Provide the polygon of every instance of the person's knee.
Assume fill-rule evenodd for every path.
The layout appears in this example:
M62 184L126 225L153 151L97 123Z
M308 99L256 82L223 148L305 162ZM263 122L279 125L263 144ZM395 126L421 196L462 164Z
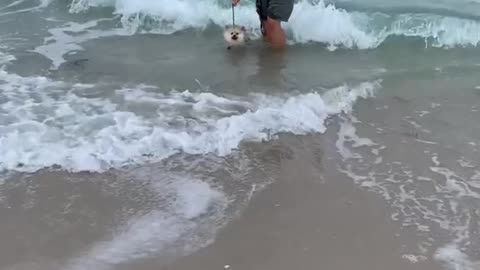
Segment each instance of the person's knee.
M270 18L272 17L267 17L267 20L263 23L265 23L266 30L271 30L269 31L273 32L277 31L282 30L281 27L280 21Z
M282 29L280 21L268 17L264 24L266 34L268 37L268 39L273 47L280 48L285 46L285 35L283 29Z

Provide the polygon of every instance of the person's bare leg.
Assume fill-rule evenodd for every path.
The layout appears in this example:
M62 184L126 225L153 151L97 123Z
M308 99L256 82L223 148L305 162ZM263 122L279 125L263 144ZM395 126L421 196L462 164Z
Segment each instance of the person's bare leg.
M265 39L270 45L273 48L277 49L281 49L285 47L286 40L284 30L282 29L280 21L274 20L269 17L263 22L266 34Z
M265 24L266 20L261 22L261 26L262 38L265 43L270 43L268 36L266 32Z

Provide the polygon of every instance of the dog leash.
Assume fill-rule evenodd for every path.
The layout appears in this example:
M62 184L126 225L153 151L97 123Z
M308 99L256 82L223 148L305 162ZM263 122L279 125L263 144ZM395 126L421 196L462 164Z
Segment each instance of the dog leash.
M235 10L234 12L235 7L232 2L232 21L234 28L235 26Z

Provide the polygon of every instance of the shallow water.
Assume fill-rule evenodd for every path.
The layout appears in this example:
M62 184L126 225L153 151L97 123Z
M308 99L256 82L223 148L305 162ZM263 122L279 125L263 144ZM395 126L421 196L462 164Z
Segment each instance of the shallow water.
M192 1L96 1L82 0L66 3L59 1L9 1L0 4L0 169L2 173L0 200L0 234L24 251L22 256L5 255L0 262L0 269L20 269L38 263L38 269L61 269L108 268L155 256L184 255L213 241L216 231L241 212L253 194L275 181L277 168L288 154L277 149L272 153L267 141L276 140L287 145L277 134L326 136L327 131L335 130L335 142L327 150L338 163L338 171L348 176L360 187L381 197L390 209L392 220L418 231L418 249L415 254L446 262L445 269L473 269L480 258L478 236L480 195L478 154L480 142L478 119L480 109L479 2L438 1L390 3L385 1L337 2L331 5L298 1L290 22L285 24L289 40L288 53L278 54L265 49L258 38L258 22L252 2L243 3L236 12L237 23L250 27L254 39L247 47L228 51L221 37L221 27L230 21L229 5L212 0ZM85 238L68 247L65 243L52 244L45 240L66 237L80 227Z

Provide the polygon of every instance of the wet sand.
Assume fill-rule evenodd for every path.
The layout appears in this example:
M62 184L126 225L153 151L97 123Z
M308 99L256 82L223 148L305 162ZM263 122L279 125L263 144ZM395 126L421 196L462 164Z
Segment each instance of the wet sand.
M119 57L109 48L122 38L91 41L75 58L90 59L79 66L68 66L53 75L89 81L148 82L161 85L164 89L198 87L198 82L227 93L246 93L254 85L266 85L273 89L308 91L338 85L346 81L371 80L378 77L384 78L382 90L374 99L359 104L355 117L365 122L355 125L361 138L353 138L347 124L341 135L338 127L329 127L326 134L307 136L283 136L280 140L265 144L254 143L244 146L251 152L263 153L264 159L257 163L258 167L271 165L280 171L268 175L273 182L247 202L248 192L253 183L269 183L249 174L234 181L224 175L225 166L197 156L184 162L164 161L175 166L167 173L161 165L145 174L137 172L135 179L118 179L115 174L77 174L40 172L25 178L14 178L5 185L0 185L0 270L41 270L100 269L82 261L107 259L107 270L259 269L264 270L310 269L343 270L434 270L447 269L432 259L434 250L450 241L451 235L478 236L478 183L472 181L478 168L478 87L478 68L469 54L464 54L465 67L447 66L451 59L461 62L457 52L448 50L446 59L433 57L446 52L432 51L419 54L398 55L395 47L380 52L362 53L318 51L317 47L295 48L285 59L273 58L268 52L252 49L235 54L217 53L219 48L198 44L199 51L187 51L192 45L172 39L166 44L164 38L138 48L140 42L151 37L143 36L130 39L131 44L121 48L127 52L137 47L137 58ZM213 243L189 255L168 263L163 253L161 239L165 235L175 234L183 219L168 227L157 226L155 214L170 205L171 194L157 194L166 189L174 189L172 182L160 183L158 192L151 187L152 182L170 172L189 174L196 165L198 171L193 176L202 181L209 177L228 190L227 197L241 192L238 206L228 205L236 211L247 204L247 208L217 234ZM192 245L214 236L215 226L207 223L197 235L184 234L179 244ZM178 55L151 54L161 43L169 54L181 43L187 47L177 51ZM361 152L361 158L341 159L340 151ZM474 252L480 243L472 237L469 255L478 260L480 254ZM269 147L275 147L287 155L274 159L268 153ZM367 145L366 149L352 149L352 145L365 143L368 138L380 145ZM133 223L131 234L122 235L122 224ZM71 268L65 267L65 261L78 258L80 263ZM424 254L417 253L425 242L434 242ZM154 256L139 256L149 248L153 249ZM363 179L357 182L339 169ZM146 222L134 225L143 214L147 217ZM102 98L108 96L110 92L97 91ZM32 65L25 58L19 67ZM198 65L209 62L218 63L205 67ZM424 230L420 237L415 225ZM232 158L234 164L245 160ZM337 145L339 136L346 140ZM130 259L138 253L140 260ZM220 206L218 212L229 212ZM229 219L228 213L218 218ZM370 171L375 179L370 182ZM240 164L236 170L243 172Z
M355 114L357 123L350 127L346 119L333 118L326 133L306 136L281 135L279 139L264 143L245 143L240 147L258 167L271 167L263 174L249 174L247 178L231 179L215 171L214 175L202 169L205 164L214 164L213 168L230 168L233 164L242 172L242 158L234 157L216 163L205 156L187 157L182 163L175 159L134 169L129 176L119 176L114 172L105 174L89 173L72 174L46 171L7 180L2 186L0 215L5 218L0 221L0 270L40 270L93 269L105 256L109 261L103 269L118 270L260 269L265 270L316 269L339 270L448 270L433 254L440 247L450 242L448 233L431 220L441 223L451 217L459 223L447 224L452 230L466 228L463 232L474 237L478 226L474 199L444 189L444 178L457 185L470 181L468 176L478 167L472 162L479 151L444 135L450 128L445 122L435 122L439 111L452 110L451 114L469 110L466 101L456 102L455 97L449 97L450 102L428 108L432 102L407 99L408 93L404 97L379 96L376 100L359 101ZM198 234L185 234L180 244L192 245L207 239L210 244L185 256L177 253L166 259L159 236L176 232L177 226L182 226L182 219L170 227L157 227L155 212L173 192L161 193L173 184L162 178L175 172L189 172L193 175L211 176L228 196L240 191L237 201L225 208L219 207L220 217L231 221L214 234L214 223L205 223L207 230L198 230ZM262 177L272 177L272 183L259 191L248 201L250 187L255 183L268 183ZM361 152L361 158L341 159L342 151L351 151L351 155ZM131 221L134 230L123 236L121 225ZM134 260L132 253L144 251L151 247L159 248ZM456 212L443 212L446 207L459 201ZM462 178L449 179L449 173L438 168L449 169ZM477 259L474 249L478 245L472 237L470 254ZM230 220L229 207L241 214ZM78 261L76 267L65 267L72 258ZM134 223L144 214L149 218L139 224ZM422 126L414 126L419 119L423 119ZM160 191L151 188L155 181ZM106 247L97 246L107 240ZM365 137L379 144L374 146ZM410 217L402 216L408 213L416 213ZM433 113L424 115L427 109ZM468 213L469 219L461 218ZM438 210L433 202L440 204ZM464 125L470 125L465 118Z
M322 173L323 177L311 168L311 156L307 153L296 152L292 160L284 160L281 167L280 178L252 199L244 214L234 221L218 234L215 242L210 246L184 258L179 259L175 264L162 268L166 270L203 269L257 269L268 270L313 269L344 270L348 269L365 270L383 269L396 270L427 270L442 269L437 262L427 259L414 263L401 256L408 255L411 247L415 247L417 240L413 232L399 226L392 221L385 203L373 193L362 190L343 175L336 172L334 161L325 159ZM159 269L153 265L134 269Z
M335 142L334 128L324 136L283 136L280 140L265 144L261 148L278 150L283 153L275 181L253 196L245 210L218 233L212 244L184 257L167 259L163 256L154 256L126 262L107 269L169 270L208 269L264 269L287 270L292 269L367 270L433 270L442 269L438 263L426 257L417 257L418 263L404 257L416 248L419 240L414 231L401 227L391 219L387 203L374 193L361 189L335 168L337 161L329 149ZM76 258L81 251L116 231L122 215L132 220L132 214L124 212L148 212L153 207L147 186L136 187L111 174L77 174L40 172L30 177L15 179L14 184L23 188L13 188L4 194L17 197L7 198L15 210L8 215L6 211L1 216L10 217L10 221L4 220L0 232L10 244L1 243L4 270L35 270L70 269L64 264L73 254ZM80 267L71 269L88 269L88 261ZM253 143L245 147L259 148L258 144ZM32 208L25 207L29 200ZM28 196L29 189L36 191ZM315 146L308 150L309 145Z

